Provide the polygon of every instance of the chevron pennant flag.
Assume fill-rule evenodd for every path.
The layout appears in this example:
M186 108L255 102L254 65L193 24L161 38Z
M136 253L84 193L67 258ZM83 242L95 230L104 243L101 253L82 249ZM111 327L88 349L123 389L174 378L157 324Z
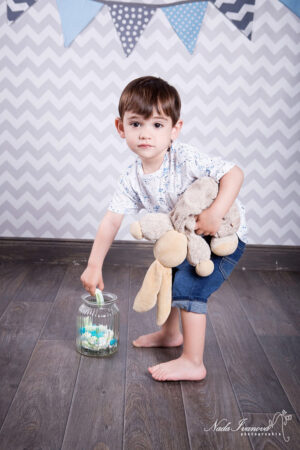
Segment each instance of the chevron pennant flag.
M300 1L298 0L278 0L286 6L295 14L299 17L300 17Z
M181 4L171 7L162 8L162 9L169 21L173 28L188 50L191 54L193 53L197 40L200 29L206 10L208 2L194 2L196 3Z
M128 4L119 4L108 5L113 22L118 33L126 56L130 54L135 46L140 36L150 21L157 8L150 8L147 6L127 6Z
M19 16L31 6L35 3L35 0L7 0L7 18L10 23L14 22Z
M255 0L209 0L218 8L239 30L246 35L249 40L251 40L252 32L252 28L254 13L255 4Z
M103 4L94 2L91 2L87 0L56 0L58 9L60 15L62 27L64 38L64 44L67 48L76 37L91 21L98 13L102 8Z

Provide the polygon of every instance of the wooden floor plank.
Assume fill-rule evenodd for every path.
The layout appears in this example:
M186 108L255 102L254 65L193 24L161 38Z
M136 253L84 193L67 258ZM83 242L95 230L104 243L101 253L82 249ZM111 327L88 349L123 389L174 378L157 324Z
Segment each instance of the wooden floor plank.
M261 336L260 339L261 344L283 388L300 421L300 361L299 357L300 353L300 336Z
M230 283L238 294L240 299L240 302L245 312L257 335L280 335L284 336L293 335L299 335L299 326L294 315L290 310L290 306L292 302L284 301L285 294L281 286L277 286L273 289L265 283L264 279L265 275L258 271L234 271L230 277Z
M65 273L67 266L66 264L59 264L59 265L47 263L30 263L29 269L23 282L17 292L13 301L40 302L42 301L47 302L53 302L55 298Z
M216 426L224 427L226 423L230 422L234 428L237 426L242 416L237 403L226 369L209 317L207 315L207 321L204 356L204 363L207 369L207 378L201 382L182 382L182 388L186 418L187 422L191 445L191 449L240 449L246 450L252 448L248 438L232 431L217 431Z
M218 291L213 294L209 300L209 312L212 323L227 369L230 379L238 401L240 408L243 413L254 413L275 412L283 408L290 413L295 413L279 382L241 306L236 293L229 283L225 282Z
M243 434L248 433L254 450L263 450L267 449L274 450L295 450L300 448L300 424L295 415L289 415L282 409L275 414L245 414L243 418L247 419L243 425L245 427L254 427L253 431L244 430ZM264 428L261 430L258 428Z
M81 297L86 292L82 286L80 278L85 266L81 264L70 264L67 269L58 292L51 312L49 316L42 334L41 340L72 340L75 346L76 330L76 318L79 306L82 302Z
M18 262L20 263L12 262L8 263L0 262L0 318L3 313L8 305L12 300L24 279L29 268L28 264L24 262Z
M44 449L59 450L61 447L78 369L80 357L73 349L72 343L66 341L44 341L38 342L23 378L0 433L0 448L17 450L30 449Z
M260 272L260 276L265 283L272 291L276 297L279 303L284 309L290 321L300 336L299 322L300 323L300 272L272 271L267 271L265 272Z
M124 438L124 449L129 450L141 448L158 450L167 449L185 450L190 448L185 418L180 382L159 382L154 380L146 368L151 365L178 357L182 350L181 348L135 348L131 342L140 335L158 329L155 323L155 309L145 313L137 313L132 310L133 300L140 286L146 270L141 268L132 268L130 305L128 319L128 339L126 383Z
M118 295L118 306L120 310L120 344L117 353L105 358L94 358L82 356L70 414L62 449L69 450L95 449L108 448L116 450L122 449L124 406L124 397L127 339L129 288L129 268L118 266L105 266L103 273L105 285L105 289Z
M0 319L0 359L1 363L0 368L0 426L1 426L16 392L19 384L36 343L45 321L51 305L46 302L36 302L33 304L29 302L11 302L10 304Z
M300 367L297 356L300 352L300 346L299 325L296 327L297 320L295 320L299 307L295 303L299 303L297 290L300 285L298 278L292 273L282 273L274 272L255 272L235 274L231 279L232 284L240 296L240 301L255 332L258 336L259 341L283 388L298 417L300 412L300 389ZM252 293L250 288L251 284L257 284L259 282L261 287L262 297L258 299L256 295L256 289ZM252 301L256 307L253 309ZM284 302L281 301L284 295Z
M0 396L0 423L2 424L19 384L32 352L35 346L51 307L51 303L55 298L61 280L64 274L66 266L61 265L56 267L48 264L30 264L26 267L22 264L11 265L7 264L1 274L1 301L7 302L9 296L12 300L2 316L0 322L0 352L2 364L0 369L1 373ZM16 280L15 285L13 281L14 276ZM40 295L36 294L40 290Z

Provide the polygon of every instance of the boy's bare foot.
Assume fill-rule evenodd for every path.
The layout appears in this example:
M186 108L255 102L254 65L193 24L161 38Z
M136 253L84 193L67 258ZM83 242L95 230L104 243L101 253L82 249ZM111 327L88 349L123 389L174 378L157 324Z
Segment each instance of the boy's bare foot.
M183 341L183 337L181 333L174 335L167 335L160 330L159 331L141 336L132 342L135 347L174 347L182 345Z
M151 374L153 378L159 381L174 380L203 380L206 376L206 369L203 363L201 364L196 364L191 361L187 359L183 355L178 358L173 360L150 367L148 369Z

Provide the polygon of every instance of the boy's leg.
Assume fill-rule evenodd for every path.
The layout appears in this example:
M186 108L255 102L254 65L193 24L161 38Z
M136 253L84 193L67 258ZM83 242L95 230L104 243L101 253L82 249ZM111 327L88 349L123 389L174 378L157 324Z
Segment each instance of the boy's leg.
M180 330L179 317L179 311L177 307L172 307L170 314L166 322L164 323L159 331L145 335L140 336L140 337L132 342L134 346L139 347L167 347L178 346L182 345L183 337Z
M149 370L153 378L160 381L173 380L200 380L205 378L206 374L206 369L203 363L203 356L205 340L206 320L206 314L201 314L187 311L182 308L181 313L184 343L184 347L182 355L176 359L150 367Z

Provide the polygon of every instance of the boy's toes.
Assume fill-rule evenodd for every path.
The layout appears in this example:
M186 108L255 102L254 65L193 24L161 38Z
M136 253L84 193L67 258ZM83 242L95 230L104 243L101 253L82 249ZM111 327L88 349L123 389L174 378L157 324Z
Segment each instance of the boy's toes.
M148 368L149 372L153 375L159 373L160 369L160 365L158 364L159 365L152 366Z

